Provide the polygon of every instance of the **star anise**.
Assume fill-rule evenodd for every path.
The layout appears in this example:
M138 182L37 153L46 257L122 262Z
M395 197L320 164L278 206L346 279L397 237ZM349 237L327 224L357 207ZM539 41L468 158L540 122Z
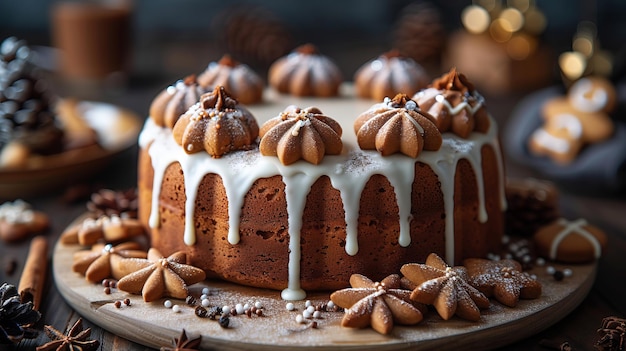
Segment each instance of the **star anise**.
M434 306L438 313L444 320L448 320L455 314L462 318L473 321L480 320L480 308L486 308L490 305L488 298L467 282L468 276L466 269L460 266L450 267L436 253L431 253L427 258L425 264L408 263L401 267L401 272L415 287L410 296L411 300Z
M72 266L73 271L84 275L87 281L93 283L97 283L106 278L112 277L119 280L122 277L116 268L118 267L114 262L123 258L146 258L146 252L140 249L140 245L135 242L127 242L114 246L110 244L97 244L92 246L91 250L85 250L74 253L74 262Z
M470 278L469 283L487 296L492 296L501 303L510 307L515 307L520 298L529 299L534 299L541 295L542 288L541 284L527 273L522 271L521 264L514 260L508 259L498 261L476 258L464 259L464 265L468 272Z
M36 348L37 351L96 351L101 343L97 340L89 340L91 332L91 328L83 329L82 318L79 318L70 329L66 335L49 325L45 325L44 330L46 334L51 340L51 341Z
M193 339L189 339L186 334L185 330L183 329L180 338L174 338L172 342L172 347L161 347L159 351L191 351L198 350L201 342L202 336Z
M334 292L330 297L335 304L346 309L341 325L345 327L364 328L371 325L374 330L382 334L389 334L393 327L394 323L405 325L417 324L423 319L423 315L426 311L426 307L415 303L410 300L410 291L400 288L400 277L396 275L391 275L385 278L380 282L374 282L361 274L353 274L349 280L352 287Z
M187 285L194 284L205 279L206 276L204 270L183 263L186 262L186 254L181 251L175 253L166 258L156 249L151 248L148 253L147 259L131 258L124 259L119 262L119 270L125 276L118 281L117 288L121 290L135 294L142 294L144 301L148 302L156 300L164 296L168 296L181 299L185 299L188 295Z

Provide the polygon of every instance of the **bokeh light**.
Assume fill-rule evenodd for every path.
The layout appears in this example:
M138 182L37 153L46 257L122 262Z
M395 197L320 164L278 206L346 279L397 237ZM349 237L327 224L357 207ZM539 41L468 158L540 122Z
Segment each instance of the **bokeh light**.
M582 53L578 52L564 52L559 57L559 65L565 77L571 80L575 80L581 77L585 71L587 67L586 58Z
M519 31L523 27L524 23L524 17L522 13L518 9L514 8L508 8L503 10L500 14L499 19L501 20L500 24L504 30L508 31L513 33Z
M474 5L470 5L464 9L461 16L462 22L465 27L468 31L472 33L479 34L485 32L489 27L490 22L491 18L487 10L480 6Z

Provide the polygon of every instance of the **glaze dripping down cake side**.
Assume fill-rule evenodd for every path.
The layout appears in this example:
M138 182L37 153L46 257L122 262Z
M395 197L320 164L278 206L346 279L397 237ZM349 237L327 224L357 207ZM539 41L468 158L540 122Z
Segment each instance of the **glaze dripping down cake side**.
M376 280L397 272L404 263L423 261L432 252L439 253L450 265L469 257L482 257L499 247L503 230L504 192L502 164L495 123L484 133L474 131L466 139L444 131L440 147L437 151L422 150L416 158L399 153L383 156L378 150L362 150L351 128L356 117L366 109L361 101L344 94L340 99L299 99L298 104L317 106L317 110L336 119L343 129L341 154L326 154L317 165L301 159L285 166L277 157L261 155L256 142L241 150L214 157L204 152L188 153L173 139L171 128L158 126L148 118L140 137L139 174L139 217L150 230L152 245L166 255L179 250L185 250L192 264L206 271L208 276L252 286L282 290L285 299L304 298L304 290L329 290L347 287L351 273L358 272ZM260 122L277 116L287 106L285 97L269 94L267 103L250 110ZM297 133L306 134L304 126L313 122L304 120L296 123Z

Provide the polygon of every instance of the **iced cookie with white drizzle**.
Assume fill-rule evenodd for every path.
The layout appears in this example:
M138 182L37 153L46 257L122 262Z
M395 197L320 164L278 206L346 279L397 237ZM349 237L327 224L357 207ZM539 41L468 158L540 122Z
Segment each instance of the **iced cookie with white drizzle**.
M427 112L435 118L435 123L441 132L451 132L463 138L467 138L472 132L486 133L490 128L491 122L485 105L483 96L476 90L474 86L463 74L452 68L449 72L434 80L428 88L416 93L413 97L422 110Z

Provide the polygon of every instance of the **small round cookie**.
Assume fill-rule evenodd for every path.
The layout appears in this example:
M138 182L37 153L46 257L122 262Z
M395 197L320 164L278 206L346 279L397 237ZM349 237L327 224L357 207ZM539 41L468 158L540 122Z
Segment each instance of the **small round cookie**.
M583 263L592 261L599 258L607 244L607 236L602 230L589 224L585 219L579 219L572 222L562 218L539 229L535 234L534 239L538 254L549 259L565 263Z
M14 242L25 239L33 234L43 232L49 228L50 224L48 216L44 213L32 209L30 204L18 199L13 202L6 202L0 205L0 239L6 242Z

